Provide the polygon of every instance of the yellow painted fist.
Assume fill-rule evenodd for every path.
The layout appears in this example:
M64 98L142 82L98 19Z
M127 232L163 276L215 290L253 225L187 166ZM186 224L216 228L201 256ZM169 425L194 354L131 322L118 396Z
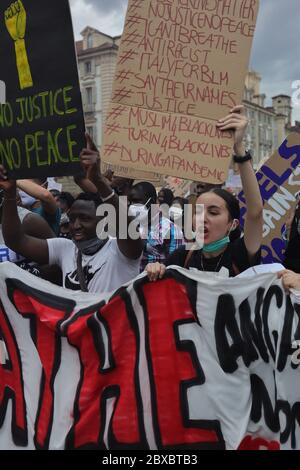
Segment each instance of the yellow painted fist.
M23 5L21 0L18 0L10 5L10 6L5 12L5 22L7 29L11 36L14 41L21 40L19 39L24 39L25 35L26 27L26 12Z
M27 15L21 0L17 0L16 2L13 2L5 12L5 21L6 27L9 33L15 44L16 60L19 78L20 85L21 89L32 87L33 83L25 45L26 19Z

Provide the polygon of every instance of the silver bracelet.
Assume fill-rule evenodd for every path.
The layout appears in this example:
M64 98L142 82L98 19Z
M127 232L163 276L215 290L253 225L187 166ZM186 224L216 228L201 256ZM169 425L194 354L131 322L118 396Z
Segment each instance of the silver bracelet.
M102 201L102 202L106 202L112 198L115 194L115 192L116 191L112 190L111 194L110 194L106 197L102 198L104 197L101 197Z

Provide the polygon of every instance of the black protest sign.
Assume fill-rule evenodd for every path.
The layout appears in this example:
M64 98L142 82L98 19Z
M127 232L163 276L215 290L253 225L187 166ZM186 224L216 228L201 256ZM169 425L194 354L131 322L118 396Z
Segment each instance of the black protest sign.
M68 0L20 0L13 2L9 0L0 0L0 81L4 83L6 91L6 104L0 104L0 163L4 165L12 178L23 178L45 176L57 176L72 175L80 172L79 156L81 149L85 146L84 123L70 8Z

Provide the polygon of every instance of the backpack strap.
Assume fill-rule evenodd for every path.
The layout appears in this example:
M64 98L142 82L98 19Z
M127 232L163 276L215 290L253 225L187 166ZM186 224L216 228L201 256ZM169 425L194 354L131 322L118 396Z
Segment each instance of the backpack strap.
M241 274L240 273L240 271L236 264L233 262L232 263L232 268L235 275Z
M186 269L188 269L189 264L193 255L195 251L195 247L193 246L189 252L188 252L186 257L185 259L184 266L182 266Z

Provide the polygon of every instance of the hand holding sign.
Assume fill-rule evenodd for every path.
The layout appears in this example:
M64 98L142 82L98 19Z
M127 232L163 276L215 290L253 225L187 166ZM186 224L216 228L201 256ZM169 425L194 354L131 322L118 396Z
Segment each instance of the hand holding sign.
M239 105L232 108L230 114L223 118L218 121L217 126L219 129L223 131L231 129L234 131L234 144L235 152L243 154L244 153L243 142L248 123L247 118L245 114L245 109L243 105Z
M0 166L0 190L4 190L6 194L7 193L11 190L15 190L16 186L16 181L14 180L9 180L7 176L7 172L3 166L1 164Z
M25 43L26 21L26 12L23 5L21 0L18 0L10 5L10 6L5 12L5 23L8 31L10 35L15 42L15 48L17 65L19 77L20 85L21 89L32 87L33 83L27 55Z
M86 177L91 181L97 186L97 184L101 178L100 163L100 155L98 150L90 136L86 132L87 148L83 149L80 155L81 164L86 173Z

